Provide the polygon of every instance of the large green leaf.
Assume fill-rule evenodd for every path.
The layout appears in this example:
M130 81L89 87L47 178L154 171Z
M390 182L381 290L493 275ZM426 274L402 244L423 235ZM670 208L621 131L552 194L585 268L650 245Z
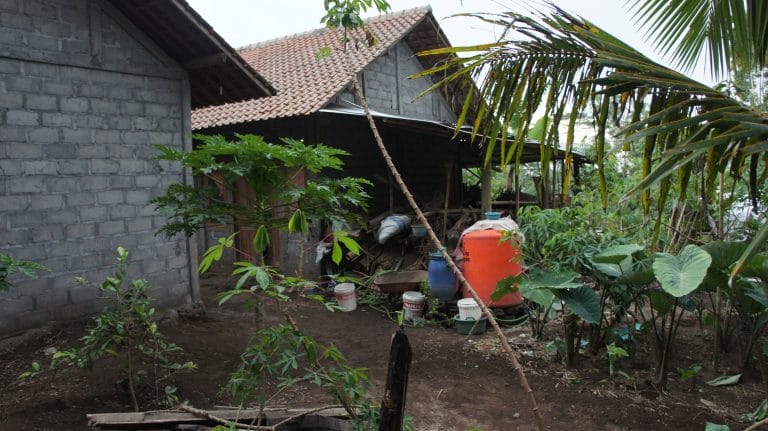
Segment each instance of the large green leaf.
M686 295L696 290L705 278L708 269L712 261L711 257L707 252L696 246L692 245L687 245L678 256L664 253L658 254L653 264L653 268L654 274L659 281L663 290L667 292L671 295L678 298Z
M580 277L578 273L571 271L556 271L532 270L529 277L525 278L520 281L520 288L529 290L545 288L560 289L568 289L580 287L582 283L575 280Z
M635 244L624 244L610 247L591 257L590 260L594 268L604 274L610 277L619 277L624 274L631 271L632 261L632 255L642 250L642 246Z
M764 283L768 283L768 254L758 254L751 259L744 267L741 273L742 276L747 277L753 277L758 278Z
M768 223L766 223L760 229L755 237L750 243L740 258L736 263L733 268L730 275L729 283L732 283L735 278L744 268L762 249L768 241Z
M738 242L714 241L701 246L702 249L709 253L712 258L711 269L726 270L738 260L747 248L747 243Z
M532 288L522 283L520 283L518 287L521 293L524 298L534 302L544 307L548 307L555 299L555 297L551 290L547 289L537 288Z
M593 290L586 286L572 289L555 290L554 294L566 304L572 312L584 320L591 323L599 323L601 319L600 304L600 299L598 294Z

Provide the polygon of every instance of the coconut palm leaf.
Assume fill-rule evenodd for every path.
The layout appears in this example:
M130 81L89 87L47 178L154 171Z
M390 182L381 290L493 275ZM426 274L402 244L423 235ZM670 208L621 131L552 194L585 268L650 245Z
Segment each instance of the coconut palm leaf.
M634 13L634 20L646 30L646 35L652 38L661 53L668 55L680 67L689 70L697 64L705 50L709 59L709 68L713 75L718 77L735 68L750 71L765 67L768 56L768 4L763 0L635 0L630 6Z
M678 189L684 194L691 184L702 187L702 195L713 195L719 175L738 175L747 168L755 179L759 170L765 171L768 136L768 115L744 105L737 99L649 59L631 47L589 22L552 5L548 11L523 14L512 12L493 16L492 20L505 26L504 37L484 51L466 59L453 58L451 68L435 70L442 75L435 87L457 80L477 80L477 90L470 92L464 106L480 106L474 114L474 136L484 140L487 163L499 152L501 162L514 164L518 173L522 144L536 111L541 107L551 120L544 129L542 158L547 159L559 148L558 122L568 112L563 183L568 185L573 168L571 156L576 115L591 106L596 128L595 151L604 208L607 194L602 163L609 149L605 137L607 120L625 116L629 123L620 133L626 144L643 145L642 179L624 199L640 194L646 214L652 209L650 187L656 185L656 207L661 209ZM677 5L684 17L665 21L665 38L671 40L675 26L701 23L701 12L693 3L710 3L710 0L648 0L655 8L638 16L649 22L663 13L670 13L667 3ZM731 33L742 31L721 26L704 36L742 37ZM768 238L768 230L755 238L761 242L748 249L747 253L757 253ZM717 48L723 59L731 59L735 46ZM468 108L457 119L462 125L471 114ZM733 11L740 0L722 0ZM757 194L756 181L750 181L753 196ZM763 11L758 3L747 0L750 6ZM658 235L661 220L657 218L654 237ZM452 52L451 47L433 52L443 54ZM542 162L542 178L546 176L547 166ZM753 16L735 17L740 22ZM712 60L717 65L729 60ZM673 177L679 186L673 189Z

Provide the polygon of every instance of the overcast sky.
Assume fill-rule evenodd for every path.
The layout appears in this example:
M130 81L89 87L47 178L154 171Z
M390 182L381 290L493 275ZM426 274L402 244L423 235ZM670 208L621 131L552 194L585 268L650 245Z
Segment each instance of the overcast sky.
M232 46L238 47L261 41L306 31L321 27L320 18L324 15L323 0L187 0L196 11ZM394 11L431 4L433 12L453 46L492 42L495 38L497 29L478 20L464 17L449 17L454 14L477 12L498 12L512 9L519 10L530 10L530 5L542 4L534 0L431 0L388 0ZM624 5L626 0L554 0L557 5L592 22L657 61L667 65L652 49L641 31L632 23L630 11ZM706 83L712 82L700 69L691 73L693 77Z

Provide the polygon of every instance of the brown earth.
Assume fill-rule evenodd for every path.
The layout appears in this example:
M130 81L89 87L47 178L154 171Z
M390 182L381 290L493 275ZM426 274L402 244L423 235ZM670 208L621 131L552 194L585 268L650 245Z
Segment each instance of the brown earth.
M635 377L635 384L628 384L624 378L609 379L606 357L581 357L577 369L567 370L546 351L544 343L531 340L528 325L504 329L510 340L522 353L524 368L539 403L548 430L703 430L706 422L727 423L734 429L744 429L747 424L737 422L741 414L754 410L766 395L758 373L746 373L739 385L713 388L702 383L712 378L710 341L692 320L681 329L679 347L671 369L699 363L705 368L693 382L684 382L672 371L669 392L663 393L651 385L650 351L642 346L633 360L618 364L618 368ZM529 398L523 392L513 370L498 353L498 341L491 333L467 339L452 329L432 326L407 329L414 354L408 389L407 410L413 416L417 430L535 430ZM0 430L65 430L86 428L85 413L131 411L127 393L120 387L116 361L97 362L93 371L77 370L46 372L31 381L16 378L36 360L45 362L45 350L54 347L60 350L74 345L90 322L88 320L58 324L0 340ZM253 316L242 306L232 303L218 309L214 297L219 285L210 282L203 288L208 311L203 315L189 316L163 322L161 329L168 339L185 348L186 357L198 363L198 370L175 378L182 397L200 409L233 404L229 396L221 390L255 327ZM353 365L368 367L374 386L372 394L378 398L385 375L390 338L397 326L383 314L364 306L351 313L330 313L316 303L298 299L294 313L302 329L324 342L335 342ZM310 407L326 405L330 401L313 388L292 388L276 401L277 406ZM274 311L267 318L277 322ZM551 330L558 331L556 321ZM735 358L726 358L726 365Z

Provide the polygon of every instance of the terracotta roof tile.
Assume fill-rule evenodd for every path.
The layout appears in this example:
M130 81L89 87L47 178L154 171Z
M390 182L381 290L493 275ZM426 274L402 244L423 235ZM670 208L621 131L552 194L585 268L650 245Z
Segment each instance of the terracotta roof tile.
M242 57L277 90L275 96L197 109L192 112L192 127L196 130L245 122L310 114L316 112L330 101L351 82L348 63L356 74L402 39L432 11L429 7L420 7L369 19L366 26L379 39L379 44L370 48L366 46L358 50L351 49L346 54L341 47L342 30L321 29L244 47L239 50ZM331 48L331 56L318 59L316 55L319 50L326 47ZM365 40L361 32L357 32L357 39Z

